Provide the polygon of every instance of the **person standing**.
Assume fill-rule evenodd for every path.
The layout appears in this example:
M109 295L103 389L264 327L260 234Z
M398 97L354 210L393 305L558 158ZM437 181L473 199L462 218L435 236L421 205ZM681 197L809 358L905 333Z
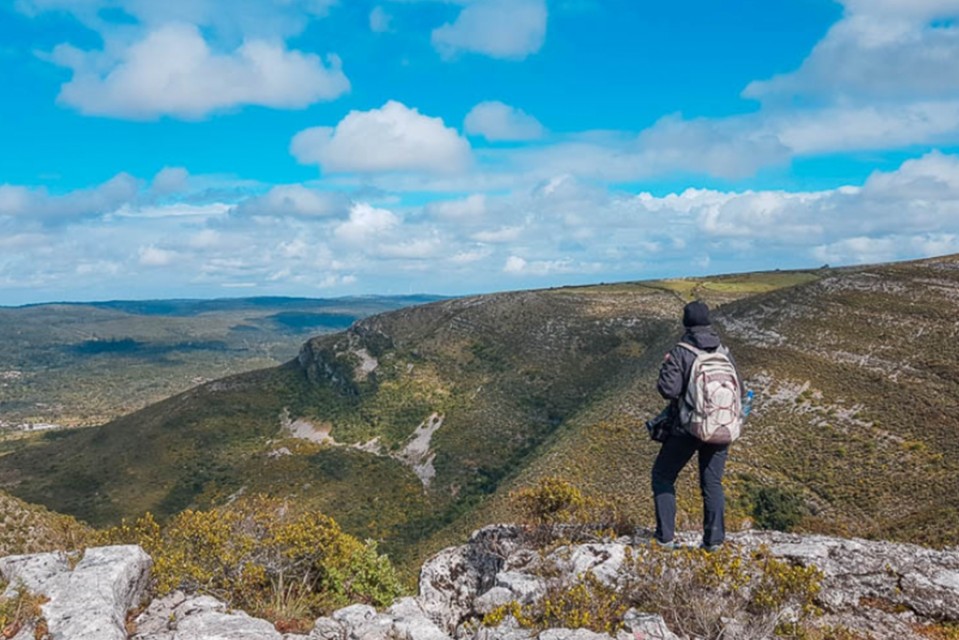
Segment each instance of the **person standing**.
M703 530L702 547L709 551L719 548L725 540L725 525L724 521L725 499L722 481L729 448L728 442L710 443L690 435L686 424L691 410L686 401L691 372L699 354L725 353L735 371L735 360L721 344L720 338L711 324L708 305L698 300L685 305L683 312L684 334L679 343L665 355L659 374L657 389L661 396L670 401L675 419L669 435L663 443L652 469L652 488L655 502L656 522L655 541L664 546L674 548L676 508L675 483L679 474L694 454L698 454L699 479L703 502ZM735 373L735 419L739 421L739 376Z

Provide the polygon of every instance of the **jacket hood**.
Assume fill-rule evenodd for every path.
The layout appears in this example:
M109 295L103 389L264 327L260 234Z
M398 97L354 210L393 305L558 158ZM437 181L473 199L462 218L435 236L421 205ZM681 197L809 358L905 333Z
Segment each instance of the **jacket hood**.
M711 350L720 346L721 341L713 326L695 326L687 328L682 340L700 349L707 350Z

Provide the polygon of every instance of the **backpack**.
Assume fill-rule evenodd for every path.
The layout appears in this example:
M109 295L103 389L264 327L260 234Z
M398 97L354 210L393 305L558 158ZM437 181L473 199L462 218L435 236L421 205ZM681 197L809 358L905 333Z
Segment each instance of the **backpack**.
M741 383L725 347L721 346L714 352L707 352L681 341L679 345L695 354L696 358L690 370L686 393L680 408L680 423L686 432L702 441L712 444L729 444L740 436L743 420L742 416Z

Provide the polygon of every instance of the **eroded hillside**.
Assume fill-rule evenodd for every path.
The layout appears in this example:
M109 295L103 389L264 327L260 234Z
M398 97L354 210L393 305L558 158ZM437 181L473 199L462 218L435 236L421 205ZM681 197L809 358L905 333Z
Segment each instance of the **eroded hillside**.
M186 507L225 503L239 492L285 495L328 512L353 533L383 541L387 550L410 558L445 545L477 525L508 516L508 491L548 474L567 477L594 495L612 496L637 522L651 522L648 474L656 449L647 439L641 422L662 406L652 387L662 354L679 336L679 314L686 299L701 296L719 308L715 317L758 396L754 416L729 465L731 527L752 523L758 495L786 497L797 517L790 523L800 529L950 544L958 540L956 461L959 392L954 340L959 271L956 258L842 271L755 274L702 280L611 285L501 294L445 301L370 317L341 333L309 340L294 363L210 383L91 431L49 435L44 442L0 459L0 481L18 496L102 525L149 510L166 517ZM698 498L691 469L681 489L681 519L694 527L698 521Z

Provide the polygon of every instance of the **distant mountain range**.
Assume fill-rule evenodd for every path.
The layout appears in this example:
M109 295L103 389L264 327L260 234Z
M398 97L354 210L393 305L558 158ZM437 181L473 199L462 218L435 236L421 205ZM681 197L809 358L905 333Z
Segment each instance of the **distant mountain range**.
M663 353L679 338L682 305L697 297L715 306L714 319L756 393L753 415L730 457L728 481L730 528L754 524L769 501L789 510L794 529L946 545L959 545L959 256L916 262L802 272L779 272L504 293L435 302L366 317L344 331L311 338L287 364L209 382L97 428L51 432L0 459L0 485L17 496L101 526L148 510L165 517L191 506L222 504L240 492L287 496L328 512L352 533L380 540L395 557L412 562L486 522L510 519L508 492L546 476L563 476L592 494L613 498L635 518L652 524L649 472L657 447L648 440L642 422L662 407L653 385ZM694 470L689 469L680 484L680 521L695 528L700 518Z

